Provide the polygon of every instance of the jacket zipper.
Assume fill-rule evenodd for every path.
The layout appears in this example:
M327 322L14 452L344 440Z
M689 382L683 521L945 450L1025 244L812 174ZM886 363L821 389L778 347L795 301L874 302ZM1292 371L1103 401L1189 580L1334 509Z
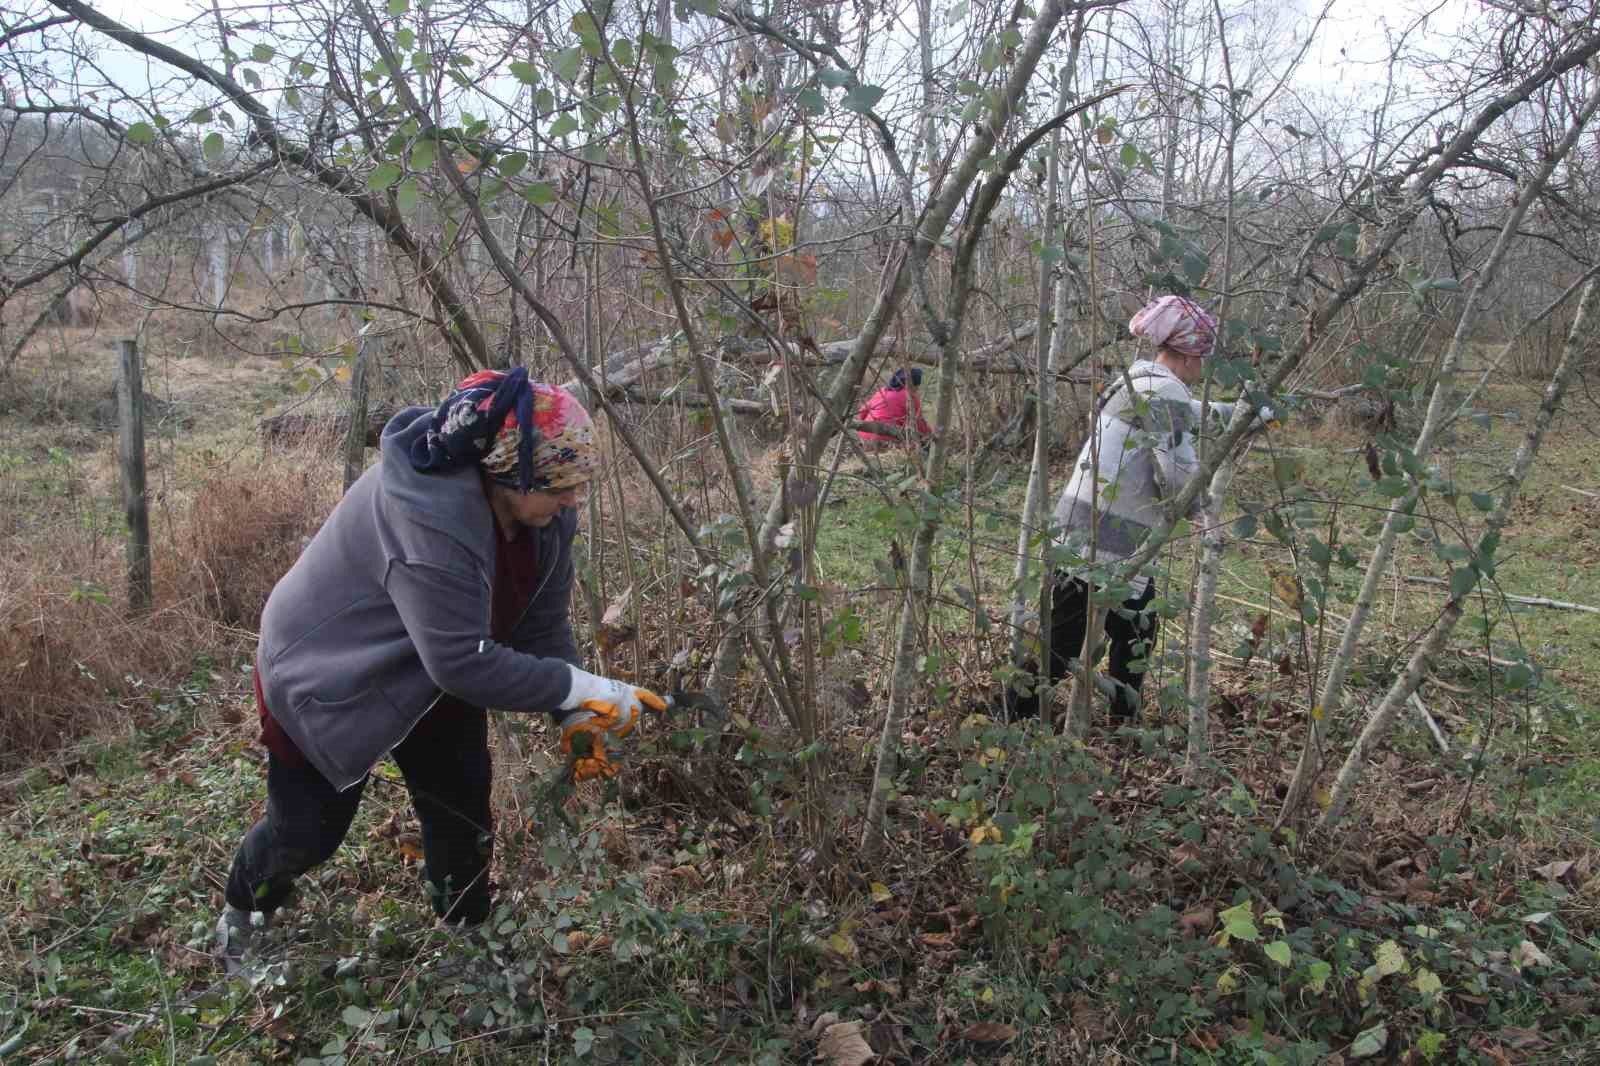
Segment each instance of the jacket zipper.
M548 583L554 568L541 565L544 571L539 585L511 627L511 634L520 626ZM492 640L492 631L481 635L478 650L479 654L485 653ZM543 540L547 539L543 530L538 535L541 542L539 546L542 560L548 557ZM489 584L490 614L492 620L492 607L493 585L492 580ZM545 529L554 529L553 523Z

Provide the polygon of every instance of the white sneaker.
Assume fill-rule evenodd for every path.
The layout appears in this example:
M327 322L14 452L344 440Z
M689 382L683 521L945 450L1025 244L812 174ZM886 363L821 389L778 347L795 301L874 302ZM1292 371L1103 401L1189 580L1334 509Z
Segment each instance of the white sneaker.
M248 912L227 904L216 923L216 941L214 953L222 963L229 977L241 976L245 969L244 962L246 955L251 952L259 935L269 927L271 919L263 912Z

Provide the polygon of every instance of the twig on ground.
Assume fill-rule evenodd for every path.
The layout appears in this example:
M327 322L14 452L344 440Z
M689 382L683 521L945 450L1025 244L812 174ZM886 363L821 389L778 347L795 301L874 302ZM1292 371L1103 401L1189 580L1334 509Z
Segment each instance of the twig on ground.
M1566 490L1588 498L1596 499L1600 499L1600 493L1582 489L1572 486L1563 484L1560 487Z
M1432 735L1442 754L1448 755L1451 750L1447 739L1432 715L1422 701L1417 693L1413 692L1409 697L1411 704L1423 719Z
M1544 597L1534 597L1500 593L1499 596L1510 603L1554 609L1575 611L1593 614L1600 614L1600 607L1555 600ZM1403 575L1404 581L1441 586L1445 586L1449 583L1442 579L1412 575Z

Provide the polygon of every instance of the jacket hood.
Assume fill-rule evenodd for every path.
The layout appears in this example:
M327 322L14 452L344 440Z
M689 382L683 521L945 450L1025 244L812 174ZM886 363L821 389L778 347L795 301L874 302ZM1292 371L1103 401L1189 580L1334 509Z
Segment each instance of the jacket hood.
M416 406L403 409L395 414L384 427L380 437L380 474L383 491L390 502L407 510L416 520L470 544L493 543L493 517L477 466L444 472L418 472L410 460L412 443L425 436L434 412L432 408Z

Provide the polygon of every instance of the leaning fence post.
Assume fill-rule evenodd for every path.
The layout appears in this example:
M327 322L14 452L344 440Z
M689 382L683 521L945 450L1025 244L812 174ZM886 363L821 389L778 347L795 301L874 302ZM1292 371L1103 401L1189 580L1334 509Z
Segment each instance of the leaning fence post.
M153 599L151 549L147 498L142 377L137 345L134 340L117 341L120 362L117 389L119 432L119 458L125 513L129 532L126 553L129 609L135 613L141 613L149 609Z
M369 399L369 364L376 353L369 353L368 346L377 342L362 338L353 357L348 412L349 418L345 443L344 491L348 491L364 471Z

